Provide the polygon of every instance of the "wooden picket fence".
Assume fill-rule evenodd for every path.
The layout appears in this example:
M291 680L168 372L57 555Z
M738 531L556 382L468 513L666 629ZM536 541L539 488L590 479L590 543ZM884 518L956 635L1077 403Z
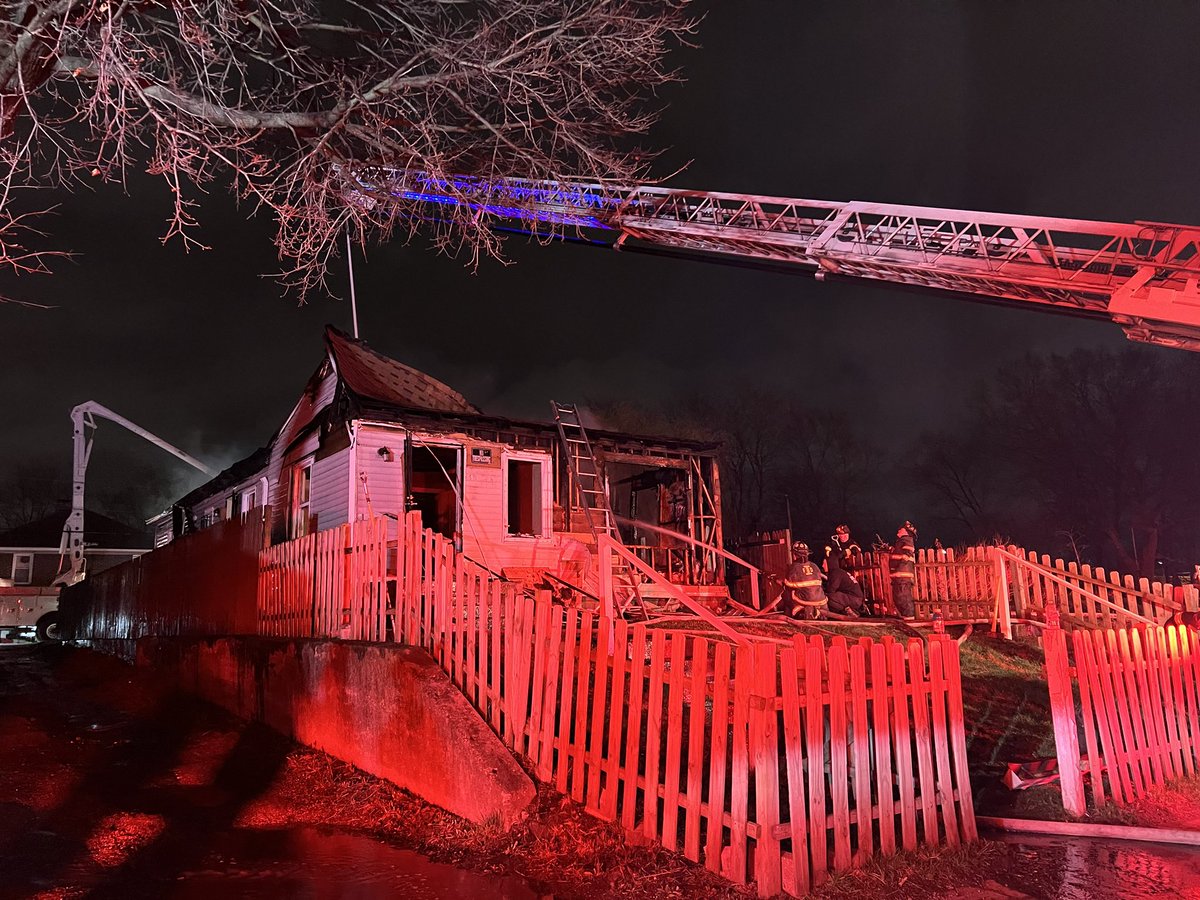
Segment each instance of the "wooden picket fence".
M389 596L387 519L379 518L354 522L273 546L260 552L257 598L259 633L274 636L299 637L335 637L363 640L383 640L387 638Z
M368 640L388 635L428 651L507 745L526 759L533 774L597 814L740 883L755 881L759 895L802 894L834 873L860 865L873 856L924 845L956 845L976 839L968 775L957 643L940 638L912 642L802 638L786 646L752 641L735 646L715 634L674 631L553 604L547 593L531 597L460 556L449 541L421 527L418 513L400 527L390 576L378 567L374 542L310 536L263 553L262 628L269 633L334 631L339 621L315 610L348 608L336 572L356 572L349 559L364 551L377 597L394 577L394 602L383 610L387 625L373 628Z
M931 620L935 613L949 621L988 621L994 614L996 595L996 574L994 561L988 547L967 547L956 554L955 549L918 549L917 554L916 579L914 590L916 615L918 619Z
M1011 598L1014 618L1042 618L1046 608L1055 607L1066 630L1078 628L1101 629L1124 628L1142 624L1163 624L1180 608L1197 609L1197 587L1191 584L1179 590L1172 585L1069 562L1033 552L1008 548L1001 553L1005 568L1003 577Z
M959 551L918 549L914 590L917 619L929 620L936 613L948 621L998 622L1002 631L1011 637L1011 622L1045 619L1047 608L1057 609L1063 628L1116 628L1165 623L1176 611L1200 609L1200 592L1195 585L1175 586L1050 557L1014 547L975 547ZM871 599L892 610L887 553L873 551L853 558L848 568L856 574Z
M1064 808L1074 815L1086 814L1083 771L1089 771L1094 804L1100 806L1109 798L1121 806L1145 796L1149 788L1196 774L1200 763L1200 632L1183 627L1149 627L1122 629L1077 629L1068 636L1058 627L1048 628L1043 636ZM1080 749L1081 732L1086 763Z
M952 549L918 549L914 590L916 617L923 620L932 619L935 613L948 621L986 622L993 616L996 597L995 566L987 547L970 547L957 553ZM846 567L859 579L867 596L879 608L895 613L889 575L889 556L888 552L869 551L852 556Z

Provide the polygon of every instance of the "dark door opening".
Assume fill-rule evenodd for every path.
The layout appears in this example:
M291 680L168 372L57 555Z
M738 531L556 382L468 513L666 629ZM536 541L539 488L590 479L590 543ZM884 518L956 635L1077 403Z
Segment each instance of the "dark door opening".
M688 533L687 482L687 471L680 468L642 465L627 463L609 463L606 468L609 485L609 501L614 514L625 518L684 533ZM618 526L621 537L628 544L658 544L660 539L652 531L623 523Z
M413 444L412 449L410 494L415 507L421 512L422 526L457 542L459 529L459 506L457 498L457 489L460 483L460 448Z

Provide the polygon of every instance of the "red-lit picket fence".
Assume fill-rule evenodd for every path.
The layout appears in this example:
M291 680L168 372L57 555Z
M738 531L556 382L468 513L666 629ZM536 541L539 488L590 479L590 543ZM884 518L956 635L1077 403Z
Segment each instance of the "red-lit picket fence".
M259 632L266 635L296 637L336 637L365 640L382 640L386 638L388 528L386 519L378 518L347 524L270 547L260 552L257 598Z
M916 615L918 619L931 619L936 612L949 621L987 621L994 615L996 596L996 576L994 563L989 547L967 547L958 553L952 549L921 549L917 551L916 579L914 589Z
M395 591L385 635L427 649L506 744L529 761L531 771L596 814L686 856L737 883L756 882L759 895L801 894L833 872L858 866L874 855L925 845L955 845L976 838L966 758L957 644L939 637L929 643L802 638L782 648L766 643L732 645L718 636L660 629L553 604L547 595L528 596L457 554L448 540L420 528L419 515L412 515L400 530L393 563ZM326 602L304 585L337 583L301 577L304 565L320 568L320 541L304 539L312 548L279 549L263 555L268 583L289 571L299 586L266 588L275 605L266 607L263 626L306 621L303 607ZM373 569L382 590L388 578Z
M1121 628L1142 624L1162 624L1183 607L1195 610L1197 602L1197 586L1189 585L1179 589L1167 583L1157 582L1057 559L1030 551L996 548L1003 563L1003 588L1012 597L1013 618L1041 618L1044 610L1052 607L1058 611L1063 628L1070 630L1078 628L1097 629Z
M1164 623L1178 610L1200 608L1200 593L1195 585L1175 586L1078 564L1016 548L978 546L959 551L918 549L914 590L916 618L928 621L936 612L947 621L995 622L1006 636L1011 636L1011 624L1023 620L1042 620L1049 607L1057 610L1065 630L1123 627ZM870 552L853 558L849 566L863 584L868 596L888 608L892 606L887 553Z
M1086 813L1083 774L1085 753L1095 805L1102 805L1108 797L1121 806L1146 795L1148 788L1195 775L1200 764L1200 632L1175 626L1122 629L1077 629L1068 636L1059 627L1048 628L1043 636L1064 808L1076 816Z
M996 599L995 565L987 547L968 547L957 553L952 549L921 549L917 550L916 575L914 585L915 611L918 619L929 620L936 613L948 621L988 621L994 614ZM846 568L858 578L869 598L886 609L894 611L889 575L889 556L887 552L869 551L852 556Z

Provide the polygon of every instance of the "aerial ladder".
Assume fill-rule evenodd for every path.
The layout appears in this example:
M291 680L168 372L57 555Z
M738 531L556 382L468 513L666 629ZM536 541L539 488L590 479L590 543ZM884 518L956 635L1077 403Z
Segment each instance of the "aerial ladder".
M1200 352L1200 226L1141 221L1120 223L854 201L844 202L609 184L432 174L416 170L375 167L347 171L349 202L386 214L396 205L420 210L413 215L438 220L449 206L542 236L584 241L596 246L806 273L822 281L846 278L1115 322L1132 341Z
M494 219L521 223L525 229L567 238L574 231L603 246L785 268L811 274L818 279L861 279L1108 320L1120 325L1131 340L1195 351L1200 349L1200 226L1148 222L1118 223L852 201L841 202L566 181L534 181L515 178L439 177L413 170L374 168L356 171L350 186L355 202L370 206L399 202L426 206L432 211L454 205Z
M97 418L107 419L120 425L211 477L217 474L215 470L143 428L94 401L88 401L73 408L71 415L73 434L73 474L71 511L64 526L60 549L64 561L60 566L61 572L53 582L53 586L65 586L79 583L86 575L84 531L84 504L86 472L92 449Z

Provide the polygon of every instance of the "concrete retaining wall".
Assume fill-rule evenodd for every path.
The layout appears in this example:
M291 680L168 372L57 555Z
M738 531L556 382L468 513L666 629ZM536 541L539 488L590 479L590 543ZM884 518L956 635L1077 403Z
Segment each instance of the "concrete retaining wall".
M431 658L419 649L362 643L248 638L143 638L138 641L137 663L150 666L182 688L247 719L260 721L302 743L324 751L370 773L386 779L451 812L479 824L498 824L506 829L522 818L536 791L510 753Z

